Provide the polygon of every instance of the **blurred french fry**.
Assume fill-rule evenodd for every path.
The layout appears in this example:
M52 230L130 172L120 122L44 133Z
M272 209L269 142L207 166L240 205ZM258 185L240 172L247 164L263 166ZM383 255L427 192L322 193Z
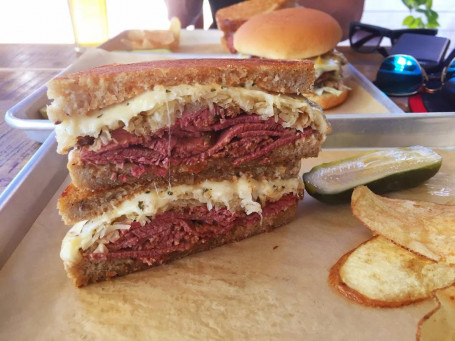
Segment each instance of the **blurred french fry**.
M381 235L397 244L402 246L409 250L438 262L445 262L449 264L455 264L455 205L445 205L426 202L385 198L375 194L364 186L358 186L352 194L351 206L353 214L368 228L374 233Z
M41 108L40 107L39 112L44 119L48 119L47 110L47 106L45 106Z
M170 22L169 32L170 30L173 34L177 43L179 42L181 29L181 24L180 20L176 17L173 17Z
M417 255L403 248L380 236L376 236L345 255L332 267L329 277L329 282L335 289L348 298L360 304L377 307L398 307L422 300L430 296L434 290L448 286L455 282L455 267L444 263L437 263L422 256Z
M455 287L453 286L439 290L434 293L435 299L438 303L438 307L426 315L419 321L417 331L416 339L419 341L451 341L455 340Z

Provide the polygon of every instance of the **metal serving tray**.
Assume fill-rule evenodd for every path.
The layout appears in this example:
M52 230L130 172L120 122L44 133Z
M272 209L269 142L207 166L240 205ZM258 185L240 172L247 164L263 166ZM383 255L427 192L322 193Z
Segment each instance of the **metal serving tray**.
M5 120L8 125L14 128L24 130L27 136L33 140L41 143L45 141L54 128L53 123L48 120L42 118L39 110L50 103L47 97L47 86L44 85L31 94L6 111L5 116ZM181 53L153 53L129 52L125 51L119 52L109 52L99 49L89 51L82 56L74 63L57 75L56 77L67 73L74 72L88 68L119 61L124 63L128 62L149 60L166 59L184 59L207 58L241 58L228 54L203 54Z
M332 124L334 133L330 136L326 143L326 147L375 147L382 139L384 143L391 141L390 146L404 138L403 134L408 134L418 132L428 138L431 145L438 146L453 145L453 138L435 136L430 132L439 125L451 127L452 122L447 122L452 114L412 114L401 116L403 112L394 102L378 89L364 76L350 64L346 66L346 72L349 76L349 80L354 86L351 94L345 104L329 111L327 116ZM214 30L207 31L201 30L187 31L182 29L180 43L181 51L191 51L191 46L207 52L213 51L217 53L155 53L135 51L111 52L125 48L120 40L128 35L128 31L123 32L101 45L99 49L89 50L74 63L60 74L77 71L82 69L112 62L128 62L154 59L209 58L244 58L244 56L218 53L222 49L214 50L210 46L220 47L219 41L222 35L222 31ZM4 119L11 127L24 130L27 135L32 139L39 142L44 142L54 128L51 122L40 118L39 109L49 103L46 95L47 87L43 86L7 111ZM354 102L346 106L351 99L356 97L358 91L367 94L361 103ZM423 126L415 126L416 118L430 118L431 124ZM381 134L388 131L387 135L382 138ZM389 140L389 134L393 134L393 138Z
M0 269L25 235L30 227L67 176L66 157L56 153L55 133L51 133L45 142L0 196L0 221L3 228L0 229ZM455 143L455 117L449 113L435 113L431 114L389 114L376 117L365 117L361 115L349 116L349 119L343 119L343 114L331 121L333 132L326 140L323 148L354 148L358 149L403 146L419 144L432 147L454 149Z
M349 205L327 206L306 195L292 222L269 233L186 258L168 265L79 289L74 288L65 273L59 256L61 241L68 229L64 227L55 208L58 195L65 185L62 185L48 203L16 249L0 271L0 340L95 339L186 339L191 338L218 339L223 337L229 339L293 339L301 337L316 340L415 340L416 327L420 318L436 306L432 299L413 305L385 310L361 306L348 301L330 288L327 279L329 270L340 256L371 237L371 232L352 216ZM439 151L444 159L442 168L434 178L424 185L389 195L410 199L455 203L455 185L451 176L455 170L455 151ZM355 155L359 150L324 150L318 158L305 160L305 170L317 164Z
M354 82L364 91L371 95L371 99L375 101L385 109L386 113L338 113L335 109L326 114L332 126L332 134L328 137L324 147L329 148L366 148L400 146L416 143L437 147L446 147L455 146L455 119L455 113L405 113L392 101L380 91L351 65L348 65L348 69ZM38 119L38 110L48 103L46 92L48 87L43 86L7 111L4 120L11 126L18 129L23 129L31 139L40 142L44 142L54 128L52 122L42 119ZM163 54L152 58L191 58L214 57L211 55L173 54ZM116 53L101 51L97 51L97 55L108 54L131 56L127 53ZM71 72L80 69L79 64L75 64L61 73ZM137 58L146 59L151 57L145 54L137 54ZM99 65L98 59L92 65ZM223 57L231 57L229 54Z
M65 156L58 155L55 151L56 147L55 136L52 132L52 126L46 126L49 122L40 119L39 127L30 119L26 119L22 126L31 133L36 132L45 142L0 196L0 269L5 264L35 221L63 183L67 176L66 164L67 160ZM454 148L455 144L455 115L448 113L414 114L396 113L376 114L330 114L329 118L332 124L333 132L326 141L325 148L372 148L418 144L436 147ZM21 122L13 113L26 112L45 104L45 88L42 88L10 110L7 116L9 124ZM366 313L375 313L378 311L369 309ZM43 238L47 237L46 230L43 230ZM46 140L44 137L51 134ZM390 106L392 113L394 107Z
M338 125L338 121L356 121L358 117L371 121L376 119L381 120L387 117L387 120L394 119L398 116L394 114L403 112L398 106L379 90L350 64L346 68L349 75L349 80L355 87L350 95L353 99L348 99L348 101L355 99L356 94L367 93L366 97L357 107L364 105L369 108L373 104L373 110L380 110L379 113L371 113L354 114L348 111L343 111L346 107L344 104L337 108L328 111L328 118L334 126ZM54 128L52 122L40 118L39 110L49 103L46 93L48 88L44 85L8 110L5 115L5 120L11 127L24 130L27 135L32 139L38 142L44 142ZM117 60L130 61L133 56L133 60L168 59L174 58L178 59L187 58L232 58L234 55L200 54L180 54L172 53L154 54L119 52L106 52L102 50L93 50L82 56L79 60L58 75L80 70L88 67L92 67L107 63L103 60ZM352 110L352 103L349 109L347 110ZM352 133L359 130L353 129Z
M49 137L7 187L0 195L0 269L15 249L43 209L48 203L68 174L66 167L67 157L56 153L57 144L55 140L55 134L51 133Z
M42 87L9 110L6 115L6 120L11 126L25 130L30 137L38 141L46 141L0 196L0 222L5 228L0 229L0 266L6 261L48 201L66 178L66 158L55 153L56 145L52 123L46 120L37 120L31 115L47 103L46 87ZM405 146L417 144L442 148L455 148L455 113L435 113L409 114L400 112L397 106L380 92L351 66L351 72L358 80L362 88L369 92L374 92L379 102L393 113L369 114L327 114L333 128L324 145L324 148L371 148ZM96 50L82 57L85 64L96 56L93 66L102 64L112 53L100 50ZM81 67L81 63L76 63L63 72L74 71ZM151 58L146 55L139 55L138 59ZM119 53L129 60L130 54ZM180 55L180 57L189 57L194 55Z

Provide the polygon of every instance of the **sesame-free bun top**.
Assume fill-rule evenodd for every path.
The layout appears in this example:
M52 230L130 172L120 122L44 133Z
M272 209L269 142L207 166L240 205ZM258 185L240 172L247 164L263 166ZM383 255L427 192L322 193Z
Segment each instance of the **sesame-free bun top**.
M342 35L342 29L336 20L328 14L324 12L307 8L288 8L258 15L253 17L241 26L234 35L234 46L238 53L273 59L301 59L314 57L325 53L333 49L341 39Z

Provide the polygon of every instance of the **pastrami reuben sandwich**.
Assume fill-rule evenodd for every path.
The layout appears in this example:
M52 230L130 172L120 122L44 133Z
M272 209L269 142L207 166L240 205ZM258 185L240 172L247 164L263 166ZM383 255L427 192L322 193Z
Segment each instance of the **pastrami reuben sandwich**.
M303 194L303 185L299 175L301 157L316 156L330 128L320 108L300 95L312 88L314 73L311 62L288 62L256 60L222 59L161 61L124 65L110 65L60 77L50 82L48 96L54 100L48 110L50 118L55 121L59 153L70 152L68 165L72 182L60 197L58 205L65 224L74 224L62 243L61 258L70 277L79 286L140 270L270 230L290 221Z

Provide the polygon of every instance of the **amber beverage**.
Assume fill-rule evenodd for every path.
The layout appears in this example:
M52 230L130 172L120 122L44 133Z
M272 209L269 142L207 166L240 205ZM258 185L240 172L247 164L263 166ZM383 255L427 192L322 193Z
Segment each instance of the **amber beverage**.
M76 46L76 51L81 51L86 46L95 46L105 42L108 38L108 25L106 5L106 0L68 0Z

